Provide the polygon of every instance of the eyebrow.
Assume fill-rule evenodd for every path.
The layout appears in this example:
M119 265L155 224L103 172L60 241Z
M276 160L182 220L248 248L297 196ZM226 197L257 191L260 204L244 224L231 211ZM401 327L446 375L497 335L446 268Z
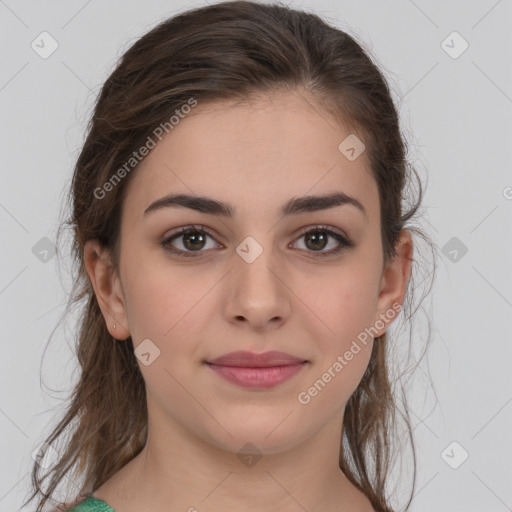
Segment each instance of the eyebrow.
M203 213L230 218L234 217L237 209L228 203L222 202L212 198L201 196L182 194L170 194L155 201L146 208L143 215L145 216L151 212L155 212L164 208L174 208L179 207L188 208ZM315 196L305 196L297 198L293 198L287 202L280 208L278 213L282 217L296 214L312 212L328 209L344 205L351 205L357 208L366 216L367 212L359 200L342 192L335 192L327 195Z

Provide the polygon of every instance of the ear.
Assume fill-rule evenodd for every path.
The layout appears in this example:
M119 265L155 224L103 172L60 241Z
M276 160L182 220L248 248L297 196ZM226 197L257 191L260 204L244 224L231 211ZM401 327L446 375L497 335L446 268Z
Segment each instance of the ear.
M119 277L112 263L109 251L101 246L97 240L88 240L84 247L84 258L86 269L90 279L100 308L106 323L107 328L112 336L117 339L122 340L128 338L130 334L127 321L126 308ZM114 323L116 327L114 330Z
M383 329L379 328L380 332L376 337L383 335L390 324L400 311L404 300L407 283L409 279L411 271L411 264L413 252L413 242L410 232L406 229L402 229L396 247L396 255L389 261L384 270L381 279L376 311L375 325L380 326L384 323L385 325Z

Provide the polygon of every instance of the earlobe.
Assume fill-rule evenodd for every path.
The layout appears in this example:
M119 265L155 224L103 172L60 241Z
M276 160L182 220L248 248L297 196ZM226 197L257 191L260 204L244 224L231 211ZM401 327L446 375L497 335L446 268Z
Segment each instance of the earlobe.
M396 254L386 267L382 275L377 306L376 324L384 322L385 326L381 331L378 336L384 334L387 328L398 315L404 300L407 285L411 271L411 264L413 253L413 242L409 230L403 229L400 233L396 248Z
M98 240L88 240L84 247L84 258L85 266L94 290L97 301L102 313L108 330L113 337L120 340L125 339L131 335L127 327L127 321L125 304L116 270L113 264L108 250L102 247Z

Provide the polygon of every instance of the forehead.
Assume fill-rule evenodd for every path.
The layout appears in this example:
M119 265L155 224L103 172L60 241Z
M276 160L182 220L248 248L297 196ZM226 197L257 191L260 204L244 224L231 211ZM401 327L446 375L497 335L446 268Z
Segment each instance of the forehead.
M378 188L369 170L365 152L351 162L338 147L352 132L331 117L303 93L282 92L241 103L230 101L199 103L189 115L185 115L156 145L135 170L127 189L124 203L127 214L139 217L151 202L169 193L180 193L207 196L236 205L237 212L260 213L267 209L275 211L292 196L318 195L337 190L358 198L368 212L369 217L378 215Z

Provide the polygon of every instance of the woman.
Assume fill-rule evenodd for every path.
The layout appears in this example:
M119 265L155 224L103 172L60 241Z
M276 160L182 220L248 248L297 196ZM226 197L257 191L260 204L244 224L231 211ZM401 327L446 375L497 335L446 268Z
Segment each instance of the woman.
M77 426L59 455L48 490L42 491L36 463L32 476L41 509L72 465L83 480L76 500L58 510L125 512L189 510L309 510L365 512L394 510L385 486L393 453L391 445L396 409L389 374L387 330L406 303L413 262L413 228L405 227L420 206L422 191L409 209L403 212L404 192L411 174L395 108L383 75L355 40L314 15L281 6L244 2L226 2L189 11L168 19L140 39L126 52L99 95L71 186L72 218L77 275L72 302L85 301L77 340L81 374L67 414L47 441L50 446L73 421Z

